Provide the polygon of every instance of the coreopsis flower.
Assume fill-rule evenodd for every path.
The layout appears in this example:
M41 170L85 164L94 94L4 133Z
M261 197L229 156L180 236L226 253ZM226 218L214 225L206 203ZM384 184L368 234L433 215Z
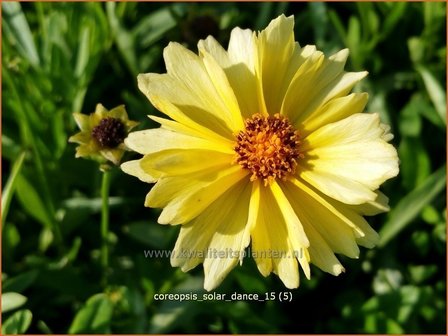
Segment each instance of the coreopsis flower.
M251 244L251 255L263 277L275 272L289 289L299 286L299 264L306 277L310 278L310 263L336 276L344 270L335 253L358 259L359 245L371 248L378 242L378 236L363 217L388 210L387 199L378 189L384 181L399 174L396 149L388 143L392 138L388 126L381 123L377 113L362 113L369 96L365 93L349 93L355 84L366 76L368 72L345 72L344 67L348 54L347 49L327 57L314 46L301 47L294 39L294 18L282 15L270 23L266 29L258 33L238 28L233 29L227 51L212 36L198 42L199 55L171 42L164 51L167 74L148 73L138 75L139 88L156 108L171 119L149 116L161 124L160 128L130 133L125 142L129 148L144 155L142 159L124 163L121 169L147 183L156 183L147 196L144 205L163 209L157 221L162 224L182 225L171 259L171 264L187 271L203 263L205 278L204 288L208 290L215 288L245 255L244 251Z
M81 144L76 149L76 157L86 157L94 159L102 163L109 161L116 165L119 164L126 148L124 141L130 130L135 127L138 123L129 119L126 111L123 105L118 106L109 111L102 104L97 104L95 112L89 115L78 113L73 114L75 120L81 131L69 138L69 142Z

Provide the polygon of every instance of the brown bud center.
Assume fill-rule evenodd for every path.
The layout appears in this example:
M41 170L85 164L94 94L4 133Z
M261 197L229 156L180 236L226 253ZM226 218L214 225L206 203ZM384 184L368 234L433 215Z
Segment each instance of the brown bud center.
M92 129L92 136L102 148L115 148L122 143L126 135L126 131L125 126L121 120L117 118L107 117L102 119L98 125Z

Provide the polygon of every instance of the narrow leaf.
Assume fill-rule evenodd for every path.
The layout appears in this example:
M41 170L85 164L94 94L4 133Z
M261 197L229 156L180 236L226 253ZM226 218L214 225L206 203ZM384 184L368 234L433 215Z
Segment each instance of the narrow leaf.
M52 226L52 222L42 199L41 199L40 195L34 187L23 175L24 174L19 174L16 180L17 196L24 209L27 213L38 221L46 227L51 228Z
M3 18L8 26L8 30L11 34L10 38L16 40L18 50L30 63L36 66L39 65L40 61L31 31L25 16L22 10L20 2L2 2Z
M384 246L417 217L422 209L432 201L446 186L446 166L444 165L426 179L425 182L405 196L397 205L391 214L391 217L380 231L381 240L379 246Z
M440 117L446 125L446 98L445 91L442 87L438 82L434 76L426 67L420 65L416 68L422 78L429 96L435 107L437 112Z
M11 173L7 181L2 193L1 205L2 213L2 229L6 219L9 208L14 192L16 184L16 180L19 173L22 167L23 162L25 157L25 152L22 152L16 160L13 165Z

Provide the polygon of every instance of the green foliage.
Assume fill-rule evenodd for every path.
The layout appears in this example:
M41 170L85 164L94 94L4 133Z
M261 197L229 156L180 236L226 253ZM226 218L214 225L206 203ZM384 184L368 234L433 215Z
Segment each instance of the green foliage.
M27 301L26 297L18 293L12 292L8 292L10 293L6 293L2 294L1 298L2 308L2 313L10 311L22 306Z
M29 327L32 321L32 315L31 311L27 310L20 310L15 313L6 320L2 326L2 334L24 334Z
M144 3L132 2L34 3L2 2L2 186L2 266L2 334L29 333L398 333L446 333L446 328L446 159L446 4L442 2L276 3ZM369 76L355 89L369 92L368 112L378 112L383 121L391 125L400 158L400 176L384 185L383 190L390 198L390 213L367 219L381 235L381 247L363 252L359 260L341 259L348 272L335 278L313 267L311 281L303 279L291 302L269 301L262 303L239 301L156 300L154 294L185 293L204 295L201 267L186 274L170 266L169 258L145 258L144 250L172 249L179 229L155 224L159 211L142 207L149 186L116 170L111 171L110 219L108 285L101 284L102 272L100 257L100 174L96 163L74 159L74 146L67 144L68 137L76 132L72 112L91 113L99 102L110 108L125 103L130 119L141 121L141 128L156 127L145 115L158 113L139 92L136 85L136 74L143 72L165 72L161 53L169 41L177 41L194 50L198 40L211 33L225 46L233 26L260 30L281 13L296 15L296 38L301 45L314 44L328 55L347 46L350 50L348 71L369 70ZM219 289L218 293L280 293L286 290L275 276L263 278L250 258L232 272ZM198 29L195 25L197 18L206 16L214 25Z

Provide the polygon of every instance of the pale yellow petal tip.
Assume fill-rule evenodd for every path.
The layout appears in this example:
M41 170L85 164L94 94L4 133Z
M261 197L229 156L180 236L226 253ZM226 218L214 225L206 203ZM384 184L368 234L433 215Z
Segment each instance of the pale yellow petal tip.
M141 180L143 182L150 183L154 183L156 182L158 178L147 172L142 168L140 164L141 160L131 160L133 161L128 161L120 165L121 170L127 174L134 176Z
M298 288L300 283L298 275L293 275L295 276L280 276L281 281L282 281L286 288L290 289L294 289Z
M330 60L337 62L345 63L349 55L349 49L347 48L345 48L330 56L329 59Z
M334 276L338 276L342 273L345 273L345 268L340 264L337 264L333 265L332 269L332 273Z
M72 114L75 121L80 130L83 131L87 130L89 127L89 116L78 112L76 112Z
M283 14L272 20L266 28L266 31L274 29L274 26L276 29L280 29L278 27L284 26L284 28L291 28L292 29L294 25L294 16L292 15L288 16L288 17Z
M100 103L99 102L96 106L94 114L96 114L100 116L100 117L104 117L109 111Z
M218 287L222 282L224 279L224 277L210 276L209 274L205 273L204 284L204 288L205 290L210 292L211 291Z

